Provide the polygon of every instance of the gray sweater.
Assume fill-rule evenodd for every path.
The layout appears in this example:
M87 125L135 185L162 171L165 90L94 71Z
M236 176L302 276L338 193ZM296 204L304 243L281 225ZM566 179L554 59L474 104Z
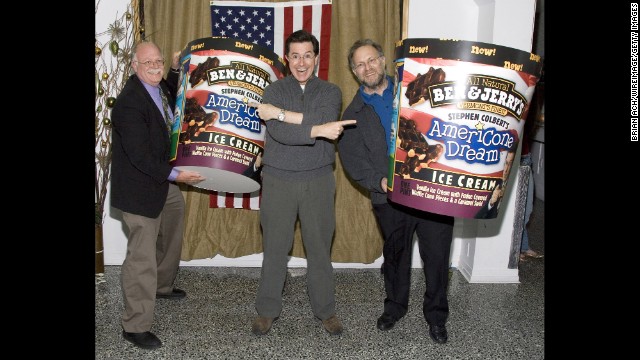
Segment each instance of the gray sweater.
M263 160L263 172L270 175L285 179L308 180L333 171L333 165L335 161L335 147L333 141L323 138L311 138L311 130L313 126L339 120L342 103L342 96L340 88L333 84L313 76L307 81L304 92L298 82L291 74L274 82L265 88L263 103L268 103L288 111L303 113L303 119L301 124L291 124L274 120L266 121L265 150Z

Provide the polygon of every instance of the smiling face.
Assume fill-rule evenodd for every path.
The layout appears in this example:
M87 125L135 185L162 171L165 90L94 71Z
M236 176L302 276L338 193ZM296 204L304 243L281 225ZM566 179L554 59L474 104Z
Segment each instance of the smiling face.
M153 86L158 86L163 76L164 67L163 66L163 58L159 48L154 43L142 43L137 46L132 62L132 67L141 81ZM146 65L147 61L149 65Z
M370 91L374 91L383 84L385 75L385 57L380 55L378 51L371 45L365 45L358 48L353 54L353 66L352 70L360 82Z
M318 64L319 58L314 52L313 44L310 42L291 42L289 48L289 53L286 55L291 73L301 85L305 85L314 73L315 68Z

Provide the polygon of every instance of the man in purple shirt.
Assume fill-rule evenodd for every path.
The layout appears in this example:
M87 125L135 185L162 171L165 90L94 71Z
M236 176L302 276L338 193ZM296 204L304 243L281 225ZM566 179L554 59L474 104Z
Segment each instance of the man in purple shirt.
M164 60L158 46L149 42L141 42L134 48L132 66L135 73L129 77L112 110L112 124L113 128L112 153L111 205L122 211L122 219L128 230L127 254L121 269L121 283L125 308L122 317L123 337L137 346L147 349L155 349L163 344L151 331L156 298L180 299L186 296L185 291L173 287L179 265L183 237L184 199L176 182L194 184L205 179L198 172L175 170L169 163L171 142L168 127L172 122L178 78L178 53L174 55L172 70L164 81L163 76Z

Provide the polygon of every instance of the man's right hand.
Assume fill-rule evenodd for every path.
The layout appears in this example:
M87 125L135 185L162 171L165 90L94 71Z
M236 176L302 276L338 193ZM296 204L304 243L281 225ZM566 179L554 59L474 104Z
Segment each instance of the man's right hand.
M311 133L311 137L323 137L328 139L333 140L339 137L343 133L344 126L356 124L357 120L343 120L339 121L335 121L326 123L321 125L317 125L313 126Z
M196 184L206 179L206 178L202 176L199 172L194 171L190 171L184 170L186 171L180 171L180 172L176 178L175 182L182 182L187 184L192 185Z
M489 203L492 208L498 200L503 196L503 190L502 186L497 186L492 193L492 195Z
M179 69L180 68L179 61L179 57L180 53L179 51L173 53L172 60L171 68L175 69Z

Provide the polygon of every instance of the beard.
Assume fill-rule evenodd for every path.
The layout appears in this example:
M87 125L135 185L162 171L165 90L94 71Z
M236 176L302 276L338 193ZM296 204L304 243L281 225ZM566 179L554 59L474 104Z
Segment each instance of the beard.
M366 78L363 78L362 83L365 87L372 89L376 89L384 82L384 78L385 76L384 72L382 72L377 74L376 78L371 81L367 81Z

